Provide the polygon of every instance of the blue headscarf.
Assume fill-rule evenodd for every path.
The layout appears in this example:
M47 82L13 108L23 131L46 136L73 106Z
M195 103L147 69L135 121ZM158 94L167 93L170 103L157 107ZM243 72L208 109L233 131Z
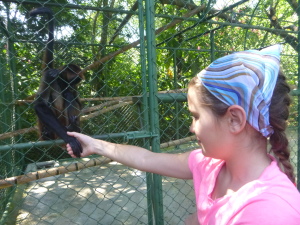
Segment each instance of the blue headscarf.
M278 44L259 50L250 50L238 52L222 57L216 60L197 75L206 89L207 89L216 97L227 105L239 105L245 110L248 123L252 126L264 136L268 137L274 132L272 127L269 122L269 108L280 68L280 55L282 46Z

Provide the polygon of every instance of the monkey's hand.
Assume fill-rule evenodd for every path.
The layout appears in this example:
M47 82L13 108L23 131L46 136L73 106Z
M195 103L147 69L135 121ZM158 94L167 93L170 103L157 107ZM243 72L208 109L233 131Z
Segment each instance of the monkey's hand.
M46 75L52 77L50 78L55 78L59 75L60 71L61 70L55 69L49 69L46 71Z
M69 116L69 125L67 126L67 130L72 132L76 132L80 133L81 131L80 127L79 126L79 118L78 116L70 115Z
M80 143L75 137L69 136L67 141L66 141L70 146L72 149L74 155L78 158L80 158L81 154L83 150L81 145Z

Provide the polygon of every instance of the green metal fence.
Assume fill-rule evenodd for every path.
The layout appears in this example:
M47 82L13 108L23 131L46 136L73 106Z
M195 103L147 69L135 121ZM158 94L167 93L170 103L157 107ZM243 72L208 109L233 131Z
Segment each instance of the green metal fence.
M28 14L31 9L41 6L51 8L54 13L55 22L54 63L58 66L74 62L86 71L84 80L78 88L83 106L81 112L81 128L83 133L105 140L142 146L156 152L179 153L197 148L193 135L189 131L190 119L186 101L186 90L189 80L213 60L231 52L262 47L277 43L285 42L281 63L292 89L293 101L288 131L293 163L299 180L300 157L298 144L299 120L298 116L299 72L298 16L300 12L296 1L199 0L195 1L180 0L94 1L44 1L6 0L0 2L0 98L1 133L0 138L0 224L182 224L186 216L196 210L192 182L140 172L104 158L95 156L79 159L72 159L66 154L62 140L41 141L37 129L37 118L33 109L33 99L40 83L42 57L48 35L47 27L49 22L45 17L31 18Z

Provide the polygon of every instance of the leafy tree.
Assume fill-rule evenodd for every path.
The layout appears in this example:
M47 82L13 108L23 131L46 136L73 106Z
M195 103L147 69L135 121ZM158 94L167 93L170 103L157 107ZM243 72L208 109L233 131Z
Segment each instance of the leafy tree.
M287 42L282 59L283 68L288 76L289 82L293 88L297 88L298 84L297 78L298 68L296 63L298 42L296 32L298 20L297 11L298 3L292 0L286 1L275 0L257 1L213 1L161 0L155 2L155 23L156 29L169 25L166 29L157 31L156 42L158 90L162 91L187 88L188 81L213 60L231 52L252 48L258 48L280 42ZM79 88L82 98L111 97L139 95L143 93L141 64L145 59L141 58L138 40L141 38L137 1L103 0L81 1L59 1L38 1L42 5L51 7L55 15L55 65L61 65L69 63L75 63L86 70L85 79ZM0 5L0 31L7 37L0 43L5 46L7 39L11 41L15 50L14 60L16 68L13 81L15 99L23 99L32 98L38 87L41 61L47 35L47 18L43 17L35 18L29 18L28 13L31 9L40 5L26 3L19 4L2 1ZM176 103L170 104L160 104L161 126L165 136L161 139L176 138L172 133L172 127L179 122L185 124L179 136L188 136L188 117L186 109ZM119 117L107 117L103 115L84 122L84 131L93 134L99 132L99 127L106 127L101 133L115 131L115 124ZM27 127L35 125L35 117L30 104L21 105L23 114L20 114L21 127ZM87 108L104 103L100 101L84 101L84 107ZM181 17L198 8L198 12L186 18ZM123 120L120 130L126 130L126 124ZM137 105L133 105L131 110L136 110ZM296 110L292 115L297 116ZM141 129L135 124L136 129Z

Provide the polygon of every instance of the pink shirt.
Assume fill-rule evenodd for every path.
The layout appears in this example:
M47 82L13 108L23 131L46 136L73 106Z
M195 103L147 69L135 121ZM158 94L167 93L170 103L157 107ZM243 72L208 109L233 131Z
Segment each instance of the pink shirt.
M219 172L225 161L206 157L203 155L201 150L196 150L191 152L189 159L189 167L193 175L193 177L196 199L198 219L201 225L249 224L262 225L300 225L300 195L294 184L292 184L285 174L281 172L276 161L272 156L272 162L263 172L259 179L248 183L242 187L236 192L224 196L215 200L210 199Z

